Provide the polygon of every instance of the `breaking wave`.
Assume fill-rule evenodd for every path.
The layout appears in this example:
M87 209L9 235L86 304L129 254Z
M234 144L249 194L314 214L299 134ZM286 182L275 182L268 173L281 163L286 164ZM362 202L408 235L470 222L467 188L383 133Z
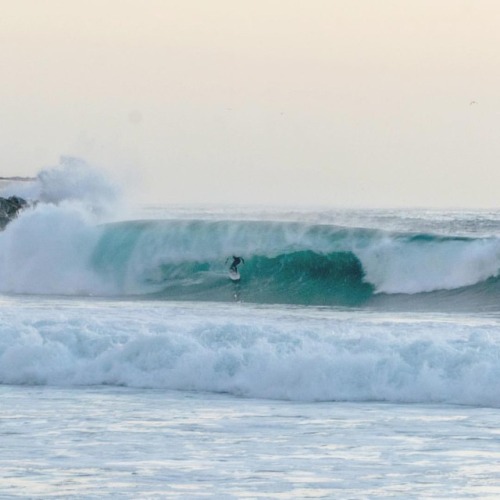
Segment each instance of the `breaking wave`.
M130 296L163 299L226 301L238 300L256 303L269 303L353 306L432 305L436 307L456 304L460 307L498 307L500 258L500 239L495 236L460 236L407 232L313 223L260 220L130 220L103 224L104 207L115 202L115 193L109 182L77 160L65 159L60 167L40 173L37 179L39 202L23 212L0 233L0 291L4 293ZM236 283L228 280L226 259L233 255L244 256L245 264L240 267L241 280Z
M2 315L0 323L0 384L28 384L70 386L104 385L224 393L247 397L311 401L367 401L447 403L500 406L498 322L491 320L470 320L457 327L456 322L432 317L409 318L395 316L390 319L377 313L343 312L312 308L307 315L303 310L246 305L162 304L149 301L129 303L91 300L65 301L49 300L43 304L27 300L18 303Z

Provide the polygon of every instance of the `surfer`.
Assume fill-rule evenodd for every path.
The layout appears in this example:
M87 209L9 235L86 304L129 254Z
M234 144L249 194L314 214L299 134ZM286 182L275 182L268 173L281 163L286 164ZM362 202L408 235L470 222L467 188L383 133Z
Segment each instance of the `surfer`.
M231 272L237 273L238 271L237 266L241 263L245 263L243 257L233 256L232 255L233 261L229 269L230 269ZM230 258L226 259L226 264L228 259L229 261L229 259Z

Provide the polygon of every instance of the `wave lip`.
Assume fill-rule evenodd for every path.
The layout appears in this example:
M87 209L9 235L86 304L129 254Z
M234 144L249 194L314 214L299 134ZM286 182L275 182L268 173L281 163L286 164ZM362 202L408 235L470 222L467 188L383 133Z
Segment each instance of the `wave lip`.
M431 235L403 236L394 237L391 235L362 250L358 254L363 265L366 280L373 284L377 292L390 294L397 293L411 294L441 290L450 290L476 284L498 275L500 268L500 240L496 238L468 238L440 237Z

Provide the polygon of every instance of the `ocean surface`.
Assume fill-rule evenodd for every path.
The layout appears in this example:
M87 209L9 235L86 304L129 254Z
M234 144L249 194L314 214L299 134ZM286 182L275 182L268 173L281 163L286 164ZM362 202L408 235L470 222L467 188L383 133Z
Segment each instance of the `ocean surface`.
M38 200L0 233L0 498L353 498L500 498L500 211L350 210L244 207L108 206L112 188L91 170L77 163L42 172L35 182L4 186L0 195L18 194ZM229 280L227 259L234 255L244 257L239 282Z

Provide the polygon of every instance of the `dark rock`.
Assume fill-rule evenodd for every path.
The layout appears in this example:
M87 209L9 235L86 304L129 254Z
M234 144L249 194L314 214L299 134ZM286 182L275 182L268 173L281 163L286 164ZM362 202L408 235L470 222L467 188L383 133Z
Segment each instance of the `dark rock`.
M11 220L15 218L20 210L27 206L27 201L17 196L10 196L12 197L6 198L0 197L0 229L3 229Z

